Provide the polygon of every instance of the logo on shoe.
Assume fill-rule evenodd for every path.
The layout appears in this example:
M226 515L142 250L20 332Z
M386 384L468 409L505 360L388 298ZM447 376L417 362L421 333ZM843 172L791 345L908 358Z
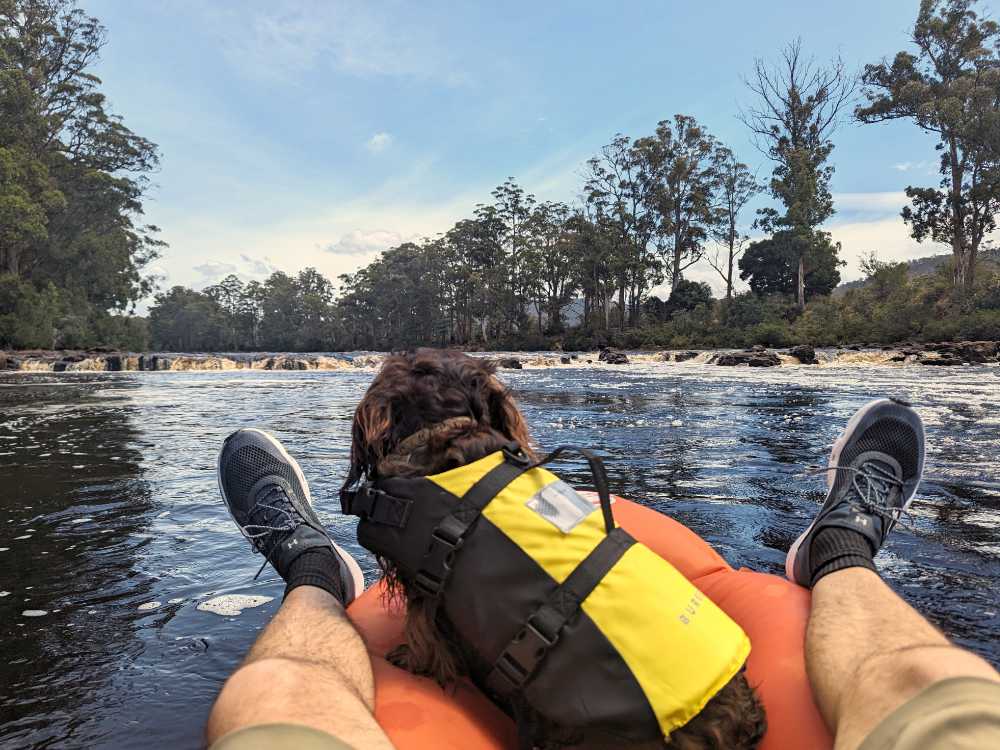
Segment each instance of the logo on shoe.
M854 523L863 527L867 528L869 524L869 519L866 517L859 514L855 514L854 519Z
M290 549L298 544L298 539L294 539L286 544L286 548Z

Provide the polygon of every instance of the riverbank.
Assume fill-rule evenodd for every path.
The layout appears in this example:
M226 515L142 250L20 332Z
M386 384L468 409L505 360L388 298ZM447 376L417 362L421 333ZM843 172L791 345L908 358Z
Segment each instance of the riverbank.
M817 349L809 346L797 346L786 349L768 349L760 345L744 350L699 350L625 351L606 349L596 352L557 353L519 352L479 354L493 358L501 369L518 369L538 367L606 366L619 367L650 362L706 364L721 366L774 367L789 366L908 366L954 366L1000 363L1000 341L964 341L877 347L855 346ZM251 370L283 371L375 369L386 356L382 353L186 353L158 352L140 353L93 349L89 350L43 350L0 352L0 370L30 372L125 372Z

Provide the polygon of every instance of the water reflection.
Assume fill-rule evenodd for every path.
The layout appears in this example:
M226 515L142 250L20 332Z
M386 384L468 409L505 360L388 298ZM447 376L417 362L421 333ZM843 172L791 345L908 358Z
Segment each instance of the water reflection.
M45 742L64 744L80 736L99 737L109 717L94 713L87 706L115 692L109 683L141 649L132 612L148 593L153 579L137 562L141 550L148 542L150 498L140 467L142 446L137 443L127 384L94 383L91 387L68 389L56 384L41 383L20 389L0 389L0 441L4 454L0 469L5 527L0 572L0 589L9 593L0 600L0 637L7 657L0 665L0 684L4 684L2 739L10 746L28 747Z

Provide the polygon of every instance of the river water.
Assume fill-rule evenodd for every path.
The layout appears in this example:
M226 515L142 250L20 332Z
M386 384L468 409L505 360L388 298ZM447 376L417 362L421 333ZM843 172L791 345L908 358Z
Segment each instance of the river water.
M269 568L253 582L259 563L227 515L217 493L214 466L219 441L237 426L257 426L274 432L301 462L318 506L340 544L356 553L371 581L374 561L354 541L352 522L338 515L336 495L346 465L351 412L373 375L372 371L288 372L235 371L90 374L0 374L0 746L12 748L197 748L211 699L279 604L283 585ZM669 513L712 542L731 564L780 574L785 551L823 500L822 477L804 474L805 467L825 464L828 448L854 410L872 397L891 393L916 403L929 430L928 476L906 528L898 528L879 560L887 580L954 639L996 663L1000 662L1000 471L1000 367L988 366L953 368L845 366L841 367L723 368L699 364L646 363L617 368L597 365L503 371L543 448L566 443L603 449L615 491ZM196 607L221 594L273 596L265 605L226 617ZM569 481L585 482L584 465L565 462L557 468Z

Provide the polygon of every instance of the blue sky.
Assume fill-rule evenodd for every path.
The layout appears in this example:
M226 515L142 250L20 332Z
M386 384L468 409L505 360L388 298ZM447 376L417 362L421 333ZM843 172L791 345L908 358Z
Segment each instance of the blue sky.
M97 70L113 107L133 130L161 145L162 162L145 208L170 245L156 265L165 285L184 284L200 288L231 272L259 279L275 268L293 272L310 264L332 278L366 264L381 250L400 241L439 234L465 216L510 174L540 198L573 202L579 196L583 163L618 131L634 137L650 134L658 121L679 113L692 114L765 176L770 169L735 114L751 97L741 82L757 57L774 57L786 42L800 35L805 49L823 60L838 52L854 67L905 48L918 0L839 0L835 3L771 2L614 2L392 3L326 0L166 0L136 3L119 0L82 0L82 7L107 25L109 41ZM933 143L908 123L861 127L847 122L836 134L834 189L838 212L827 228L844 244L845 278L857 277L857 257L871 249L884 258L917 257L947 249L911 241L898 214L906 185L936 183ZM688 272L694 278L717 282L708 266Z

